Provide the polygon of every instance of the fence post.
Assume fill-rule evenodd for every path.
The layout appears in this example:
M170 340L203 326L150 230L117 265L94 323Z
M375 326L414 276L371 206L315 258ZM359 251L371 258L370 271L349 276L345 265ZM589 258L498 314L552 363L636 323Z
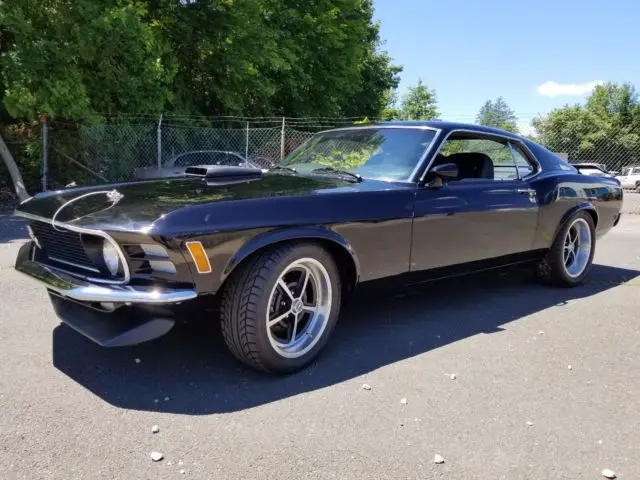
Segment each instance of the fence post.
M246 161L248 161L249 153L249 131L250 133L249 126L249 122L246 122L246 134L245 153L245 157Z
M46 191L48 183L48 129L48 120L47 116L41 116L41 131L42 153L42 176L41 180L42 184L42 191Z
M284 159L285 149L285 118L283 115L282 119L281 136L281 145L280 160Z
M157 166L158 170L162 168L162 133L161 135L162 129L161 127L162 123L162 114L161 114L158 122L157 131Z

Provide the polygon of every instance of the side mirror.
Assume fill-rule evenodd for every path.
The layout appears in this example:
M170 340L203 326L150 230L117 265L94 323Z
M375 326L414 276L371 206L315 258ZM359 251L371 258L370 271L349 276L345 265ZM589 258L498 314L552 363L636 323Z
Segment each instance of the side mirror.
M447 163L445 164L437 165L430 171L438 177L443 178L453 178L458 176L458 168L456 164L452 163Z

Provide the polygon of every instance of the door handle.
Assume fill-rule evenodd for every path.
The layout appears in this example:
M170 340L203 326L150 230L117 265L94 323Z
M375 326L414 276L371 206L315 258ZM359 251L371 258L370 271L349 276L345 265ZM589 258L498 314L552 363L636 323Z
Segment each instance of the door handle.
M535 204L537 201L537 194L536 190L532 189L517 189L516 191L521 194L526 195L528 195L528 198L530 202Z

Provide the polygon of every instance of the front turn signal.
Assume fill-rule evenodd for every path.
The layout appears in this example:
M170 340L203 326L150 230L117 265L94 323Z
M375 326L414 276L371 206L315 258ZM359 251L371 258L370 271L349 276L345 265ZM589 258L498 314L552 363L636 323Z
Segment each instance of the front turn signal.
M186 246L189 251L196 267L198 273L203 274L209 273L212 271L210 263L208 257L204 248L201 242L197 241L186 241Z

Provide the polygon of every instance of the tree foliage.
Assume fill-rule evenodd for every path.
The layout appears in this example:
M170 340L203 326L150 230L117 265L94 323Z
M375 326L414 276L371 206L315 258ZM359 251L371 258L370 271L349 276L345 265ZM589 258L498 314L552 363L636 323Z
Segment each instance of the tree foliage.
M381 116L383 120L388 121L402 118L402 112L398 105L398 93L397 89L392 89L387 92L384 98L384 106Z
M539 136L538 140L556 152L568 153L570 161L594 161L607 164L608 168L617 169L627 164L640 162L640 102L633 86L628 83L622 84L608 83L596 88L584 105L567 106L551 111L548 116L534 119L534 126Z
M175 112L208 115L277 115L298 116L379 115L386 104L386 93L397 85L399 69L380 48L378 25L373 22L372 0L232 0L185 2L174 0L6 0L0 12L0 74L3 85L2 102L11 117L32 120L43 114L49 117L85 121L107 114Z
M162 59L162 41L156 36L157 28L147 21L147 10L143 3L108 1L101 2L66 0L6 0L0 12L0 39L2 46L0 65L3 87L2 102L8 113L15 118L34 120L40 115L85 121L105 113L160 112L170 97L171 68Z
M438 118L439 114L437 106L437 100L435 91L430 89L419 80L416 86L410 87L403 97L401 104L401 113L402 119L409 120L433 120Z
M502 97L498 97L495 101L489 100L481 107L476 118L476 122L481 125L493 127L516 133L518 132L517 123L517 118L515 114Z
M100 122L106 117L121 115L125 122L132 115L146 114L155 119L163 112L199 117L231 115L256 116L360 116L379 117L388 102L389 91L397 87L400 70L382 49L378 26L373 20L373 0L0 0L0 131L11 130L7 142L14 140L25 147L14 155L22 170L33 162L38 137L15 138L16 124L25 125L33 132L42 116L54 121L70 121L83 124ZM32 188L38 185L37 169L24 177ZM0 163L0 188L9 184L7 173ZM63 140L59 134L56 138L59 148Z

